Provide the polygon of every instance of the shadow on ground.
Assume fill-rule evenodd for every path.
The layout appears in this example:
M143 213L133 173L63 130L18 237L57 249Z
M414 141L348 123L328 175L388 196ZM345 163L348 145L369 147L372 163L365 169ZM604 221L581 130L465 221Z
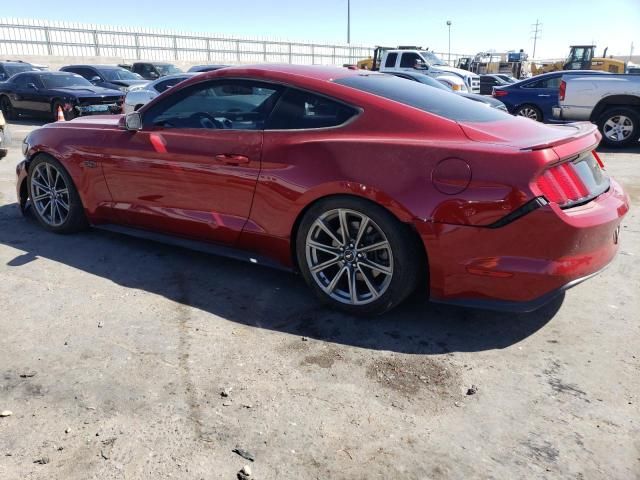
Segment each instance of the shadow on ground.
M27 264L47 259L109 280L121 286L146 291L241 324L357 347L413 354L430 354L460 351L470 352L505 348L533 334L553 318L562 304L563 296L536 312L525 314L502 313L431 304L422 298L414 298L406 304L384 316L371 319L356 318L336 312L320 305L299 276L246 263L102 231L93 230L73 235L57 235L44 231L31 216L22 217L16 203L0 207L0 243L20 251L6 265L17 270Z

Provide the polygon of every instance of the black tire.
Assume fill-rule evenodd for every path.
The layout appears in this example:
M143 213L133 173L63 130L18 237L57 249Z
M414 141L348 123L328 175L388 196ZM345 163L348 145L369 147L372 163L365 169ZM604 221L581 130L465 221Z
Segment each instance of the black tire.
M514 115L518 116L522 116L539 122L543 122L543 115L540 109L534 105L530 104L523 104L516 108Z
M640 138L640 116L637 111L627 107L611 107L601 114L597 122L598 127L602 135L602 143L611 147L623 147L637 143ZM623 127L632 127L630 132L626 137L622 131L620 135L616 135L611 126L612 122L619 123L622 118L626 119L623 123ZM615 136L622 137L620 140L615 140Z
M15 112L11 103L10 99L5 95L5 96L0 97L0 108L6 121L15 120Z
M380 315L397 306L413 293L427 266L421 245L409 226L399 221L389 211L374 203L361 198L346 196L336 196L319 201L307 211L301 221L296 236L296 255L299 268L306 282L320 300L332 307L350 314L366 316ZM372 296L368 303L349 303L345 300L341 301L334 298L322 289L312 272L308 261L307 240L318 219L341 209L351 212L350 215L365 215L372 223L371 229L375 228L385 236L389 246L386 255L391 252L390 264L392 268L391 278L386 284L386 289L376 298ZM345 272L347 279L352 275L364 282L362 276L365 270L362 263L359 270L352 269L353 273ZM341 262L334 267L338 270L349 267L343 254ZM367 262L369 258L365 252L362 262ZM360 227L352 226L352 234ZM370 281L376 273L372 273L367 277ZM358 268L357 259L354 267ZM350 234L351 239L355 236Z
M32 210L34 215L43 228L54 233L74 233L86 229L88 225L83 206L77 190L71 177L61 163L51 156L44 154L38 154L29 165L29 171L27 179L27 185L29 197L32 202ZM65 221L59 225L51 225L43 216L36 207L34 200L32 188L32 178L39 165L45 165L47 164L53 166L60 174L64 180L68 193L66 198L69 207L68 214Z

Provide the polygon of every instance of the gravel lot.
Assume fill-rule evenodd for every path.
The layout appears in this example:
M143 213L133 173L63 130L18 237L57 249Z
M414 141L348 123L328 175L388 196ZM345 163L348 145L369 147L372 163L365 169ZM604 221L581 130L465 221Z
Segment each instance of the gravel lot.
M0 409L13 414L0 419L0 479L234 479L243 465L250 465L254 479L456 479L465 478L640 479L640 217L633 207L622 228L620 253L609 269L536 313L515 315L432 305L418 299L385 317L372 320L355 319L318 306L299 276L99 231L69 236L51 235L20 215L15 199L14 168L21 157L19 143L34 123L12 125L13 148L0 163ZM635 205L640 202L640 150L602 154L608 170L625 185ZM250 453L253 463L232 451L237 448Z

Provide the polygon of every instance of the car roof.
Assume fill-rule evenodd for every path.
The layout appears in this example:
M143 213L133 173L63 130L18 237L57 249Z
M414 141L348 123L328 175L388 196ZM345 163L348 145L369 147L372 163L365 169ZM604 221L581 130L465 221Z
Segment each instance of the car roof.
M72 65L68 65L61 68L63 69L66 68L85 68L108 69L123 69L122 67L115 65L111 65L91 64L76 64Z
M255 65L231 66L210 72L206 72L201 74L209 77L227 76L231 76L239 74L256 75L264 74L289 75L318 80L330 81L339 78L360 75L382 75L381 73L342 67L314 65L271 64L257 64Z

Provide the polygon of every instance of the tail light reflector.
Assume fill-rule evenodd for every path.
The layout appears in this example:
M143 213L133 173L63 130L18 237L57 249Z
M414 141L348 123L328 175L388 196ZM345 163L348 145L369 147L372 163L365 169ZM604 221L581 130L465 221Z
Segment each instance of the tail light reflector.
M560 84L559 91L559 99L560 101L564 101L566 92L566 83L563 79Z
M508 95L508 91L502 90L496 90L494 89L492 93L493 97L501 97L506 96Z
M537 184L540 189L549 202L556 203L560 206L564 206L578 201L589 196L589 191L578 175L574 168L572 163L566 162L547 169L537 180Z
M604 163L603 162L600 157L595 150L591 152L593 156L596 160L600 168L604 169L605 167Z

